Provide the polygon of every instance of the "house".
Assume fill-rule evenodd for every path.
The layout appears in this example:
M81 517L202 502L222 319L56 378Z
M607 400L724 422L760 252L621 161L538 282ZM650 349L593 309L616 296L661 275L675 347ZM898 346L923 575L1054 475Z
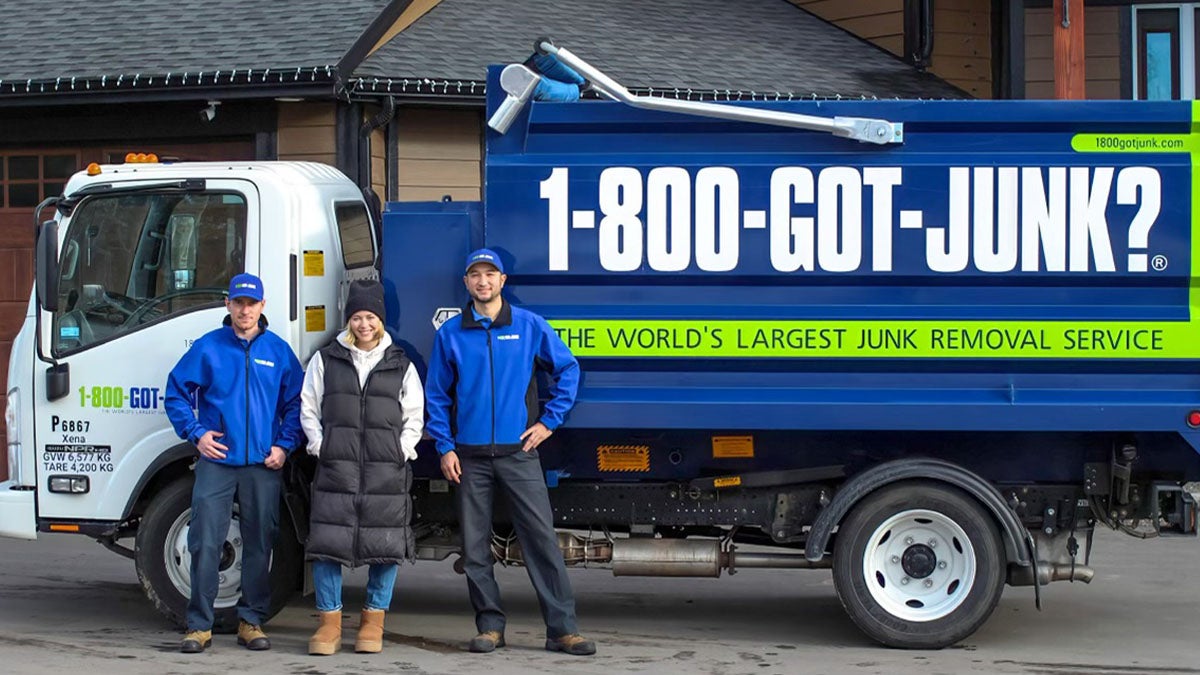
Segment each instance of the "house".
M887 0L789 0L811 12L952 83L979 98L1055 98L1053 31L1065 4L1068 8L1065 23L1083 26L1084 39L1085 99L1195 99L1200 63L1200 4L1115 0Z

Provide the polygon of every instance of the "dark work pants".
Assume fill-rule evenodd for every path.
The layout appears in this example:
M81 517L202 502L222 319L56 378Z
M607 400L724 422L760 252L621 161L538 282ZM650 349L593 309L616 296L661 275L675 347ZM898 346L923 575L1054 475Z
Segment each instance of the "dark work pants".
M239 507L239 524L242 543L241 571L241 596L237 604L238 618L255 625L261 625L268 616L270 603L269 562L278 530L281 483L281 472L269 469L263 465L227 466L200 459L196 464L191 506L192 510L188 538L188 549L191 555L191 594L186 617L188 630L210 630L214 621L214 602L217 596L222 549L228 533L235 496Z
M491 547L493 501L496 493L503 495L507 501L529 576L538 598L548 637L552 639L577 632L574 599L564 561L557 542L548 494L538 455L535 451L500 457L460 457L463 474L457 491L463 542L465 569L471 601L476 613L477 631L505 631L505 616L493 570L494 559Z

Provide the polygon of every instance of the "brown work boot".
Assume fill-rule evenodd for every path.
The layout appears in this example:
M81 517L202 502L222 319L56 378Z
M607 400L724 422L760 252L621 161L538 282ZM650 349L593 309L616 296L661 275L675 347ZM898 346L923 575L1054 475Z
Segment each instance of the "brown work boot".
M573 655L583 656L596 654L596 647L594 642L586 639L578 634L568 634L555 639L547 639L545 645L546 651L558 651Z
M211 643L211 630L199 631L201 630L192 630L187 632L180 645L180 651L183 653L199 653L205 650Z
M342 610L320 612L319 627L310 639L308 645L308 654L313 655L331 655L341 650L342 626Z
M484 631L479 634L470 641L468 646L469 652L480 653L486 653L494 651L497 648L506 646L502 631Z
M379 653L382 649L383 641L384 619L386 614L385 610L364 609L361 613L358 633L355 644L355 652L360 653Z
M260 626L249 623L240 619L237 632L237 641L239 645L245 646L249 649L255 651L269 650L271 646L268 638Z

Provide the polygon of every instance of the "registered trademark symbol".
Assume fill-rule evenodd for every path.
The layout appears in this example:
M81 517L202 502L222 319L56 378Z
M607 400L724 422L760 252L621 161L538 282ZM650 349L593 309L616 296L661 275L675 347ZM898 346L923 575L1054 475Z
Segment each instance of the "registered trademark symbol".
M1152 258L1151 262L1152 268L1156 271L1162 271L1166 269L1168 265L1168 261L1165 255L1157 255Z

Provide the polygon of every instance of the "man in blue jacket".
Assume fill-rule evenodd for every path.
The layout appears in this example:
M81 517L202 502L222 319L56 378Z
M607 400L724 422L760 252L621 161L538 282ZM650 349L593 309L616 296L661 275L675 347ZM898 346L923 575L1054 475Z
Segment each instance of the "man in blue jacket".
M180 646L183 653L201 652L210 644L218 582L218 569L230 523L233 501L238 500L242 547L238 642L253 650L270 649L270 642L260 626L268 618L270 605L269 562L278 529L282 467L289 453L301 444L300 397L304 372L288 343L267 329L262 281L252 274L239 274L231 279L224 325L198 338L169 374L165 400L166 411L178 435L194 444L201 455L195 464L188 546L191 557L191 595L186 617L187 633Z
M494 559L491 548L493 497L497 491L505 495L529 575L536 592L546 626L545 649L577 655L595 654L595 643L578 635L573 593L554 530L548 494L536 448L554 432L574 404L579 380L579 364L555 332L541 316L506 303L500 294L507 278L498 254L482 248L467 257L464 281L472 302L438 330L431 355L425 392L429 419L426 426L441 456L441 469L447 480L457 484L465 570L479 634L469 642L471 652L489 652L504 645L505 616L493 570ZM538 368L549 372L553 382L545 409L539 413L534 371Z

